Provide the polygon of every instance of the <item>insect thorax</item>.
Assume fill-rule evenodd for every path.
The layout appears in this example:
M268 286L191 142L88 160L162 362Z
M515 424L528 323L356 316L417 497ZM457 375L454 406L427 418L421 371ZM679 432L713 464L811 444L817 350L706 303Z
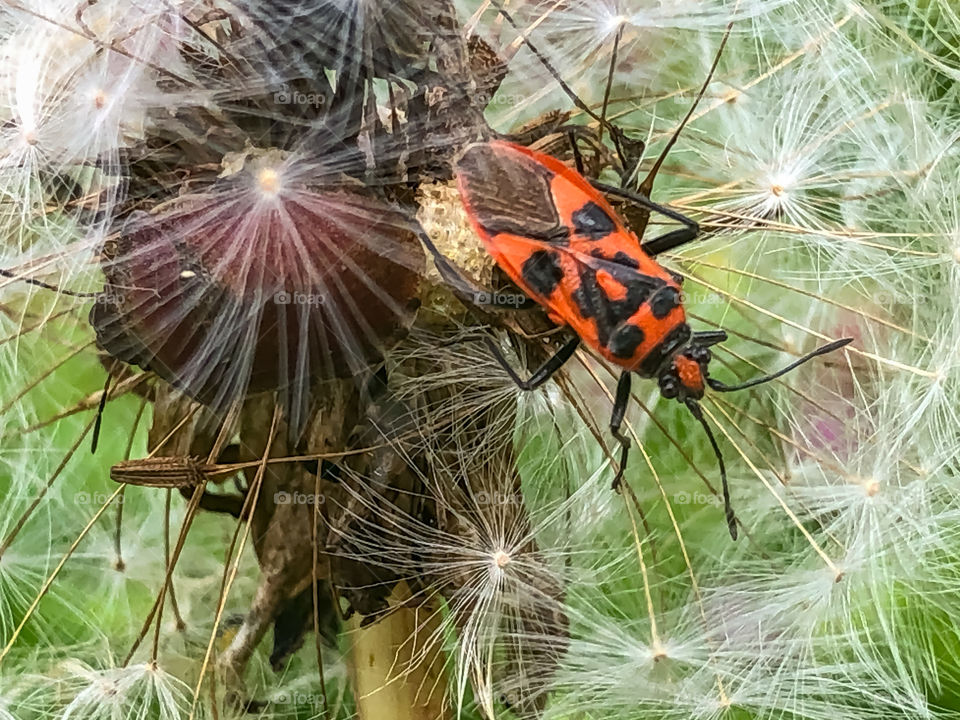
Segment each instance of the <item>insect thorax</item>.
M674 356L683 350L689 343L692 333L689 325L685 322L681 322L673 327L641 360L633 370L642 377L657 377L672 360Z

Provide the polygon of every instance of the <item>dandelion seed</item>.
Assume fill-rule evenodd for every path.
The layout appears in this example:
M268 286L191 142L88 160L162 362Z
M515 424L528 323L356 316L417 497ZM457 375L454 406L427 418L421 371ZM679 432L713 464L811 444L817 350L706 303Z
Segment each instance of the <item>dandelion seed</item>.
M397 507L382 506L355 477L351 496L376 512L355 512L352 532L340 535L341 551L348 557L380 565L431 586L424 596L440 591L450 608L449 630L459 636L455 650L458 702L463 703L467 682L471 683L486 714L493 716L493 701L500 692L517 694L518 707L542 707L553 667L565 644L565 618L560 601L559 560L567 551L562 547L541 548L534 538L562 521L573 504L545 509L531 527L516 492L514 476L508 465L509 450L500 449L493 467L471 468L468 458L462 460L470 488L459 492L441 478L428 478L428 486L435 488L440 521L436 527L422 523ZM442 639L440 635L427 639L424 655ZM376 556L369 553L374 544L380 548Z
M64 670L69 674L63 683L71 698L59 713L60 720L69 720L73 718L107 718L144 716L149 713L162 720L178 720L190 712L190 691L186 685L165 672L161 667L152 663L133 665L123 668L98 670L76 661L65 664Z

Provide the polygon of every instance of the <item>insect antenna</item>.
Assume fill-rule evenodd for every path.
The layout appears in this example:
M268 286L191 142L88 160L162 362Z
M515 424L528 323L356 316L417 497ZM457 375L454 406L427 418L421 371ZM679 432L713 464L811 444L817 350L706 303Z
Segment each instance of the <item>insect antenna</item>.
M602 142L607 113L619 48L623 33L623 22L619 27L614 41L607 81L602 104L601 113L602 121L598 130L598 141Z
M733 540L737 539L738 535L737 526L737 520L732 508L725 466L723 458L717 442L703 414L699 404L696 400L689 398L685 403L691 413L698 421L704 429L718 461L721 478L725 513L728 529Z
M818 348L776 372L735 385L728 385L718 380L707 378L708 385L714 390L720 392L728 392L746 389L775 379L784 375L799 366L814 358L828 353L843 347L852 342L853 338L844 338L825 345Z
M726 44L732 31L733 24L732 20L727 26L719 47L707 76L696 97L683 119L668 141L648 174L638 188L640 193L649 197L655 177L666 157L677 141L681 133L697 108L711 82ZM626 180L630 180L629 176Z
M607 120L596 113L582 100L562 78L559 73L545 56L531 41L525 31L521 29L499 0L490 0L491 5L502 15L514 30L516 30L523 42L537 58L538 60L559 85L565 94L569 97L576 107L599 123L601 130L605 128L610 131L612 137L617 137L616 128L610 124Z

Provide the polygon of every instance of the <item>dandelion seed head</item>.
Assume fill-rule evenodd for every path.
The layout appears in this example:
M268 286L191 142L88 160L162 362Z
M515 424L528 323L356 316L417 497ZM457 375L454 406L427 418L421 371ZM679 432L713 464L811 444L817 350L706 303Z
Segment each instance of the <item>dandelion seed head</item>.
M555 660L565 644L565 620L558 596L565 546L539 544L535 536L554 536L549 528L565 519L569 506L551 506L538 513L528 515L516 487L516 471L507 464L512 450L499 444L480 467L472 462L475 452L435 466L435 475L424 478L439 506L437 523L428 525L395 506L382 504L356 478L350 481L353 508L360 502L377 507L377 523L371 522L366 511L357 512L354 532L343 536L343 551L356 560L365 559L402 574L421 571L434 587L440 588L451 614L446 622L459 639L452 657L456 670L456 691L462 703L467 683L472 683L481 703L489 709L495 696L514 691L529 702L545 693ZM463 477L459 490L449 482L456 476ZM473 443L469 435L463 435L456 442Z
M788 171L782 170L769 178L769 192L771 197L770 202L778 205L770 210L777 211L784 205L790 202L789 194L795 190L797 178L797 173Z
M861 484L867 497L872 497L880 491L880 484L876 479L861 478Z
M242 154L243 162L243 172L250 178L255 204L264 203L264 209L275 208L275 202L281 199L294 200L299 183L302 188L303 176L297 170L296 158L289 153L272 148L264 151L252 149Z
M474 231L454 183L424 183L419 186L417 201L419 207L417 217L424 230L441 252L465 270L481 284L487 287L492 277L494 264L491 257ZM443 284L435 268L431 268L430 276L437 278L435 284Z
M611 33L620 29L623 25L628 24L629 20L624 14L617 14L610 16L605 25L607 32Z
M0 97L6 95L7 112L22 134L35 138L32 143L42 147L46 169L55 172L74 163L98 159L109 164L115 161L110 155L142 138L148 110L163 104L163 95L157 88L153 71L145 67L142 61L108 52L98 54L94 43L59 28L40 26L39 28L27 27L9 39L4 49L9 67L0 77Z
M61 671L65 676L60 683L70 701L61 709L60 717L66 720L73 718L94 718L135 717L153 714L161 720L175 720L188 710L192 693L186 684L165 671L156 662L133 664L123 667L96 668L74 659L63 664Z
M103 266L109 285L122 284L126 289L109 294L114 302L94 307L98 341L116 356L157 368L169 382L221 409L248 390L264 385L285 388L298 408L289 408L296 418L305 408L306 386L316 377L330 378L354 373L396 341L416 306L423 255L407 215L363 188L348 184L324 184L332 175L327 163L274 148L248 148L224 157L220 176L129 220ZM183 323L205 327L189 347L182 347L177 339ZM145 347L131 356L131 347ZM281 355L269 348L284 347Z

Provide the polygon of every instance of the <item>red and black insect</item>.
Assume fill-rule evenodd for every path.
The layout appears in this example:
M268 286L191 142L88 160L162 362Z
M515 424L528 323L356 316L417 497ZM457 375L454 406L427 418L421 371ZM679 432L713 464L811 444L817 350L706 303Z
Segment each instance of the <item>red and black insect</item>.
M732 538L737 538L736 518L732 509L722 453L699 405L707 386L718 393L744 389L778 378L806 361L849 344L853 339L842 339L820 347L777 372L732 386L709 376L710 347L728 339L724 330L692 331L686 320L680 288L683 277L661 266L654 257L698 238L699 226L694 220L648 199L654 177L709 85L733 25L729 24L710 71L693 104L636 193L585 179L573 127L569 133L577 167L576 171L552 156L497 139L468 146L454 165L460 193L473 227L498 265L531 300L519 307L542 306L554 322L571 330L574 336L526 380L520 378L491 339L486 340L495 357L520 388L530 391L547 381L574 353L581 342L622 368L609 427L621 446L620 465L613 484L618 488L627 462L630 441L620 430L630 395L632 373L658 380L662 396L683 403L704 429L719 463L727 522ZM578 108L597 122L601 132L608 129L620 160L621 184L634 177L640 165L640 145L606 120L606 96L599 116L574 93L524 32L523 40ZM626 225L601 193L615 196L681 223L682 227L643 242ZM423 237L442 275L460 297L472 302L498 297L478 287ZM614 42L607 93L615 68L620 32ZM518 26L497 0L492 5L519 32Z
M657 379L662 396L683 403L704 428L720 465L727 522L732 536L736 538L736 518L732 510L722 454L699 405L707 386L718 393L744 389L776 378L810 359L847 345L852 339L842 339L821 347L777 372L737 385L729 385L709 376L710 347L727 339L724 330L693 332L687 322L681 296L682 277L659 265L654 256L694 240L700 231L696 222L643 196L590 181L554 157L514 144L498 140L470 145L455 164L459 190L473 226L497 264L557 324L571 329L573 336L527 380L522 380L490 339L491 351L521 389L532 390L548 380L584 343L622 369L609 427L622 446L620 467L613 484L619 485L627 460L629 440L620 430L630 393L632 374ZM683 223L683 227L642 243L619 217L599 190L631 201ZM496 296L479 290L427 240L443 276L461 295L472 299Z

